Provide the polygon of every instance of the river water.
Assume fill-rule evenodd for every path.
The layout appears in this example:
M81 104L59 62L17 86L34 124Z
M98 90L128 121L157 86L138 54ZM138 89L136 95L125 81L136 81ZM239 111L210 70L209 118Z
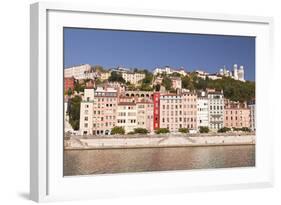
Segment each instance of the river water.
M64 176L79 175L104 174L111 173L137 172L154 171L180 170L197 169L223 168L238 167L248 167L255 166L255 145L241 145L239 146L219 146L197 147L186 147L164 148L147 148L125 149L114 149L92 150L66 150L64 153Z

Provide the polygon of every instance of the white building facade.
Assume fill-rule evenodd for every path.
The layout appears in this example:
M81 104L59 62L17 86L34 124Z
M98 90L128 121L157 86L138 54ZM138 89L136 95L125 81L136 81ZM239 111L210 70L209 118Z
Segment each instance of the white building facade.
M213 92L208 92L207 97L208 95L209 105L209 128L214 131L215 131L223 127L224 111L224 99L223 92L219 92L215 91Z
M203 91L203 92L198 93L197 100L197 126L198 128L203 127L209 127L209 100L206 94L207 93Z
M93 133L93 118L94 98L94 89L84 89L84 96L81 103L80 108L80 117L79 130L81 135L92 135Z
M125 129L125 133L132 132L133 132L136 127L137 129L137 108L136 103L132 102L120 102L118 103L117 112L117 126L123 127Z
M64 77L67 78L74 77L76 79L85 79L85 73L89 73L90 72L91 68L91 65L87 64L83 64L85 65L81 65L67 68L64 69ZM87 74L89 75L91 74Z
M145 74L143 73L135 73L123 72L122 75L123 79L127 82L130 82L132 84L138 84L139 82L140 81L144 79L145 78Z
M254 122L256 122L255 118L256 120L255 107L255 101L253 101L249 103L248 106L250 110L250 129L253 131L257 130L256 129L256 123Z

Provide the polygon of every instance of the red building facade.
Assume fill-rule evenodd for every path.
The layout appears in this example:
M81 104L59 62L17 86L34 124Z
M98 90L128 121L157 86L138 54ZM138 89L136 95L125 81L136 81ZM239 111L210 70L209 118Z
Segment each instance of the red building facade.
M153 113L154 118L153 122L153 126L154 130L156 130L160 128L160 94L159 92L155 92L153 95L153 102L154 106Z
M75 79L72 77L68 78L64 78L64 89L66 93L69 89L70 88L73 92L74 89Z

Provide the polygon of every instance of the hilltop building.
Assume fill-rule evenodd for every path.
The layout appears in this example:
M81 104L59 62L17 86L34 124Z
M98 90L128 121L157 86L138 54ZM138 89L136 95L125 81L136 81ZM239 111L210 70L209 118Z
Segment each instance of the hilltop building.
M85 65L81 65L67 68L64 69L64 76L65 78L69 78L74 77L76 79L80 79L85 78L85 73L90 71L91 69L91 65L87 64L83 64Z
M188 74L187 73L182 66L180 69L174 69L168 66L166 66L162 68L157 67L159 68L155 68L154 72L153 70L153 75L164 74L170 75L171 74L176 73L180 74L184 76Z
M126 82L130 82L132 84L139 84L139 82L145 78L145 74L143 73L134 73L126 72L122 72L122 76L123 78Z
M244 76L244 67L242 64L238 69L238 65L236 64L234 64L233 67L233 71L228 70L224 65L224 68L220 69L219 74L221 76L231 77L232 78L236 80L243 81L243 82L245 81Z

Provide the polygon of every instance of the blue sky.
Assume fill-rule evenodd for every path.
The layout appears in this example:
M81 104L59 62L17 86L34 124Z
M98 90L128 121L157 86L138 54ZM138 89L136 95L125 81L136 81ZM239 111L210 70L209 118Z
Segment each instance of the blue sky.
M198 69L204 70L207 72L214 73L224 66L232 69L233 64L244 65L245 75L245 79L250 80L255 80L255 37L211 35L191 34L168 33L152 32L105 30L93 29L64 28L64 67L68 67L82 64L101 65L106 68L110 68L120 66L132 68L145 68L152 71L155 67L162 67L167 65L176 68L183 67L188 71L192 71Z

